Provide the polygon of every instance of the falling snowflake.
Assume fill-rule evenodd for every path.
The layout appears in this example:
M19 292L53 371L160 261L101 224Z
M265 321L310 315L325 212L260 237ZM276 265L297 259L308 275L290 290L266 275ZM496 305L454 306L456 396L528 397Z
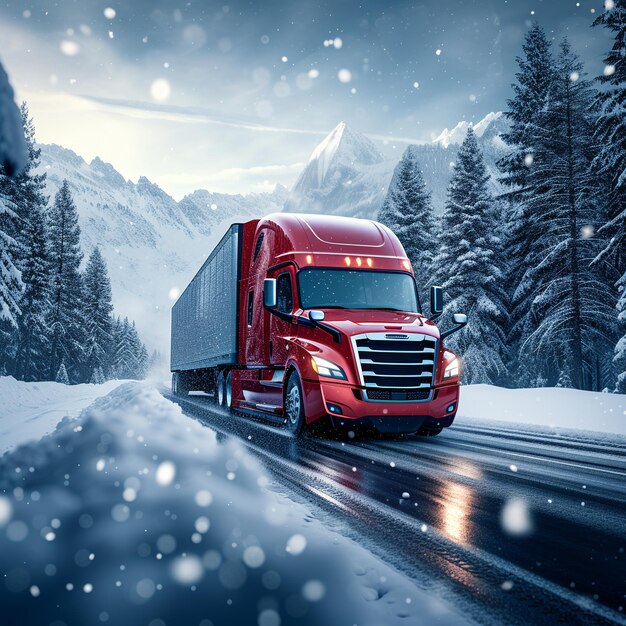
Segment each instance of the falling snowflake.
M164 461L158 466L155 477L158 484L162 486L166 486L170 484L173 480L175 476L176 472L176 466L170 461Z
M78 43L74 41L70 40L63 40L60 44L60 49L62 53L68 56L75 56L80 51L80 47Z
M286 545L286 551L295 556L300 554L306 549L307 542L306 538L301 534L296 534L290 537Z
M343 68L338 71L337 76L340 82L345 83L349 83L352 79L352 74L349 69Z
M530 534L533 528L530 514L527 502L519 498L515 498L506 502L502 510L500 519L503 530L509 534L515 536L522 536Z
M106 19L111 20L113 20L116 16L116 10L110 7L108 7L104 9L103 13Z
M160 78L153 81L150 87L150 91L152 98L156 100L161 101L168 99L171 93L171 87L169 81L163 78Z

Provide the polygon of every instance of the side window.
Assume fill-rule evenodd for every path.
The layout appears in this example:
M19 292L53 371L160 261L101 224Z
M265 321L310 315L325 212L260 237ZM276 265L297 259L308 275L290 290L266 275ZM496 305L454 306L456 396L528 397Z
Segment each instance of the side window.
M256 260L258 256L262 246L264 238L265 232L263 231L258 237L255 246L252 262L254 263Z
M247 313L247 322L248 326L252 326L253 313L253 309L254 291L250 291L248 294Z
M285 313L291 313L293 309L293 297L291 277L289 273L283 273L278 276L277 283L277 311Z

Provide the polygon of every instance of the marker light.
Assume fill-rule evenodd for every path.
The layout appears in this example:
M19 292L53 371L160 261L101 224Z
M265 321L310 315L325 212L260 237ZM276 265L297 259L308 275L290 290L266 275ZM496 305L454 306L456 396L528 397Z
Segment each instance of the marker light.
M404 259L402 262L403 267L407 270L409 270L411 269L411 265L409 260L408 259Z
M372 267L373 266L373 262L371 258L367 258L366 260L368 267Z
M344 261L345 261L346 266L350 266L351 264L351 258L349 257L345 257Z
M306 258L306 262L309 266L310 265L313 263L313 259L312 255L307 255Z
M356 263L358 267L361 267L362 263L362 261L360 257L357 257L356 259Z

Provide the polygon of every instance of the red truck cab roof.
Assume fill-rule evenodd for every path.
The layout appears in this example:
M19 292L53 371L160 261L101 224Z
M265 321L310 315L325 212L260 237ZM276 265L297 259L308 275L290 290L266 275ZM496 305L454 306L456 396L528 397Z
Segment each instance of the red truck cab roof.
M372 220L348 217L309 214L277 213L266 216L257 222L254 241L263 229L271 229L274 233L274 259L276 264L292 261L300 268L309 266L367 268L381 270L412 271L405 252L400 242L389 228Z

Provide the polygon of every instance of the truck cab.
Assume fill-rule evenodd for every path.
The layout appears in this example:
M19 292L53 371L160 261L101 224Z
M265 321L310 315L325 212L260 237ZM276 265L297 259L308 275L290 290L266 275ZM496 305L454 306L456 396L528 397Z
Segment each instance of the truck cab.
M424 317L412 268L399 239L386 226L370 220L333 216L278 213L241 225L237 269L235 357L207 368L174 371L174 385L180 392L197 385L213 392L221 406L244 413L262 414L282 423L296 435L317 422L339 429L369 428L386 433L436 434L452 423L458 407L460 367L458 357L443 345L446 333L441 334L433 320ZM441 312L441 289L431 289L431 308L437 317ZM465 324L465 317L457 314L455 330Z

